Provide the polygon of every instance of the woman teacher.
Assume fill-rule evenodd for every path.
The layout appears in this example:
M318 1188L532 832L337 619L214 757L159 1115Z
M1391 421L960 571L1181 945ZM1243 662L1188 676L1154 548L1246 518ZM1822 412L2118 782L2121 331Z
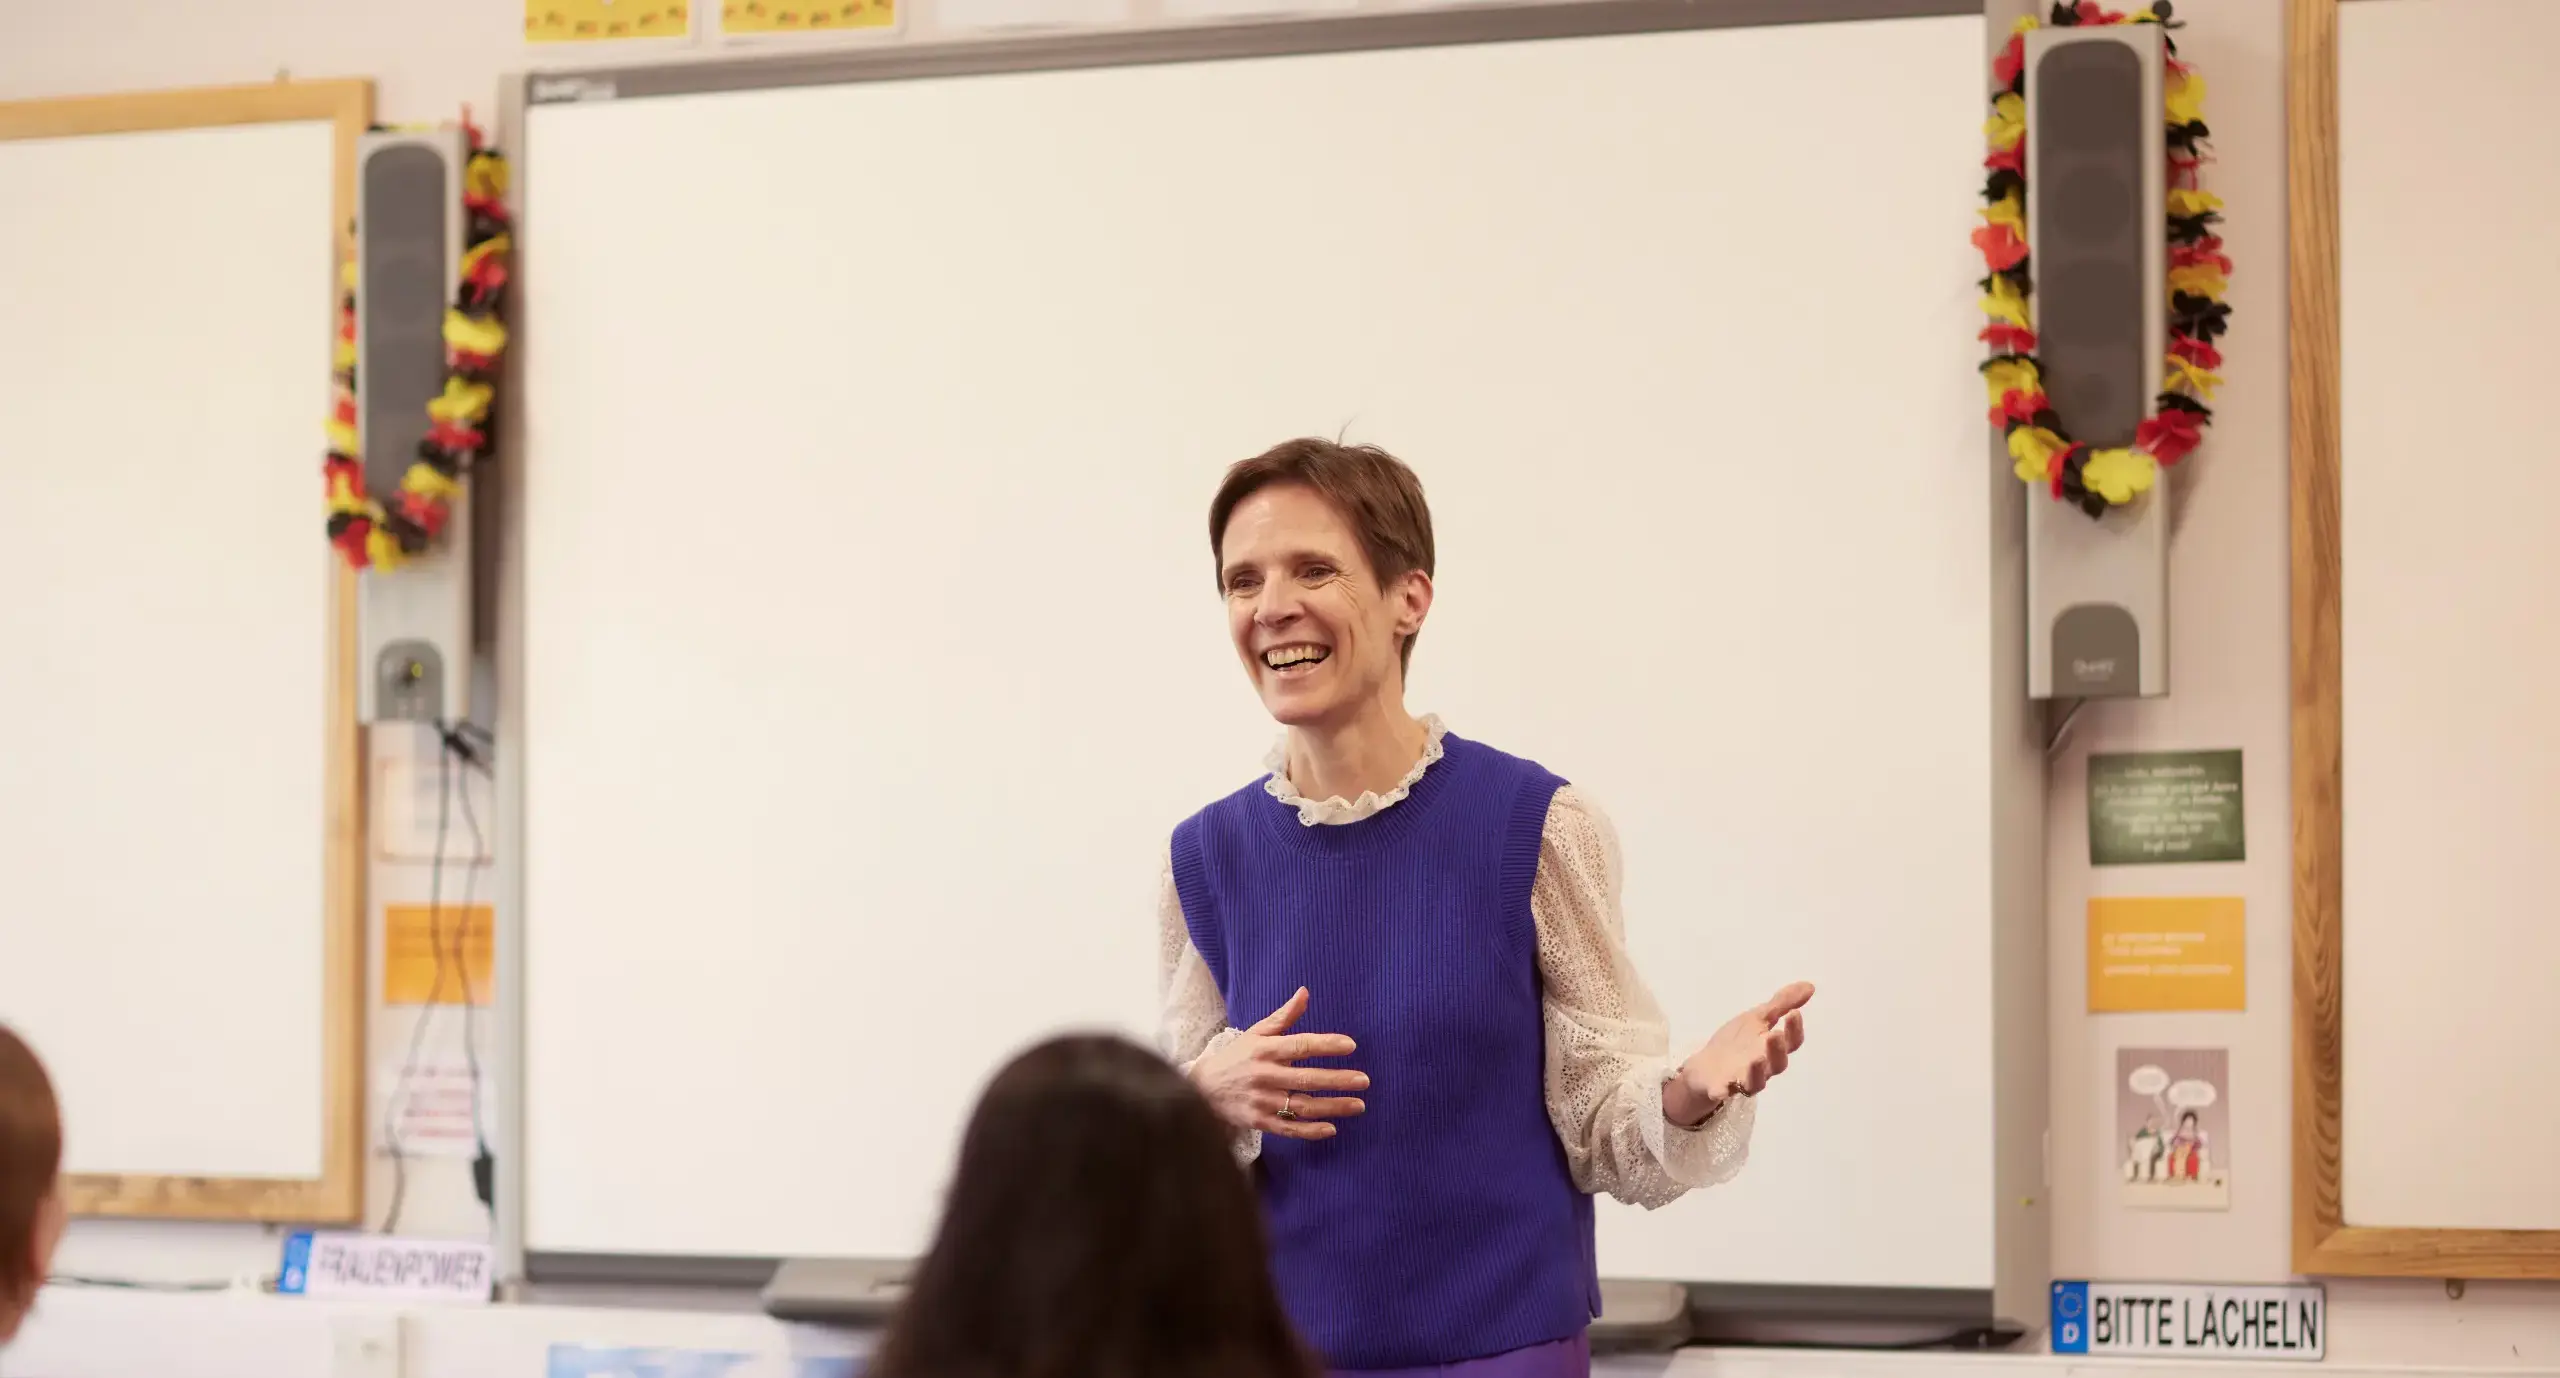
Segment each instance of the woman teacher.
M1186 819L1172 835L1160 902L1164 1047L1239 1135L1268 1216L1277 1282L1292 1319L1335 1372L1422 1370L1481 1378L1557 1378L1589 1372L1588 1325L1598 1309L1593 1192L1650 1208L1734 1176L1745 1160L1755 1096L1801 1046L1810 984L1795 983L1731 1020L1684 1061L1670 1057L1666 1022L1624 949L1615 836L1600 810L1555 775L1407 712L1403 673L1433 600L1433 529L1419 480L1383 450L1299 439L1231 467L1211 506L1209 532L1233 644L1265 707L1287 730L1262 779Z

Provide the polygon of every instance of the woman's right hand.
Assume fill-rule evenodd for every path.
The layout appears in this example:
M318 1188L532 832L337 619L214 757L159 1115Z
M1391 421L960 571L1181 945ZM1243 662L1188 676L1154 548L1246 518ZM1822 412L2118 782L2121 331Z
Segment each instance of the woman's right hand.
M1331 1121L1361 1114L1366 1105L1353 1094L1368 1089L1369 1077L1355 1070L1295 1066L1304 1059L1347 1057L1357 1050L1355 1041L1344 1035L1289 1032L1306 1009L1310 993L1302 986L1279 1009L1193 1064L1190 1076L1218 1114L1235 1128L1305 1140L1327 1139L1337 1132Z

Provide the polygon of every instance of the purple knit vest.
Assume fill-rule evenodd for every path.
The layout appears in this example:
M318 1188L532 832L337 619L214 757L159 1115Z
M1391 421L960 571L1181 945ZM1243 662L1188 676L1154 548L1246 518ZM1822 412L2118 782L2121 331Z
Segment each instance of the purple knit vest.
M1364 1370L1453 1363L1581 1334L1598 1308L1592 1198L1576 1189L1544 1105L1541 997L1530 898L1549 801L1563 782L1534 764L1452 735L1405 800L1357 824L1308 827L1257 783L1201 810L1174 832L1173 869L1190 937L1218 981L1233 1026L1256 1023L1304 984L1312 997L1300 1029L1351 1035L1360 1049L1347 1063L1370 1074L1367 1110L1324 1143L1265 1136L1256 1172L1271 1231L1277 1285L1294 1323L1335 1370Z

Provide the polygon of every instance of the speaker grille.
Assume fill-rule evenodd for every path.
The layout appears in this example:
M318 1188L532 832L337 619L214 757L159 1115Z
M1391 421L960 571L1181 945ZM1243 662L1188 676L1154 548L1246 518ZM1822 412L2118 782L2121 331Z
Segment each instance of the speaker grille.
M428 403L442 391L444 370L441 324L448 290L448 220L451 204L445 159L433 148L411 144L380 149L364 161L360 229L363 245L358 296L362 335L358 401L364 417L364 466L368 490L378 496L394 493L429 430Z
M2039 351L2049 401L2069 434L2097 446L2129 446L2146 409L2146 312L2154 308L2144 300L2145 236L2161 233L2141 216L2146 159L2158 159L2159 117L2145 106L2140 55L2112 41L2056 45L2037 66L2031 122L2037 221L2031 228Z

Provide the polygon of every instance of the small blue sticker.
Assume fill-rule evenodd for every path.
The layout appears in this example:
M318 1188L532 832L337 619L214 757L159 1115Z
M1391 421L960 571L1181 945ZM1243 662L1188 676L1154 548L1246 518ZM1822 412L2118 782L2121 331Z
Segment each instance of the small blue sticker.
M2058 1354L2085 1355L2091 1351L2088 1318L2089 1284L2085 1282L2057 1282L2052 1285L2051 1300L2050 1337L2051 1352Z
M277 1293L288 1295L301 1295L305 1292L313 1243L313 1232L299 1231L286 1236L277 1286Z

